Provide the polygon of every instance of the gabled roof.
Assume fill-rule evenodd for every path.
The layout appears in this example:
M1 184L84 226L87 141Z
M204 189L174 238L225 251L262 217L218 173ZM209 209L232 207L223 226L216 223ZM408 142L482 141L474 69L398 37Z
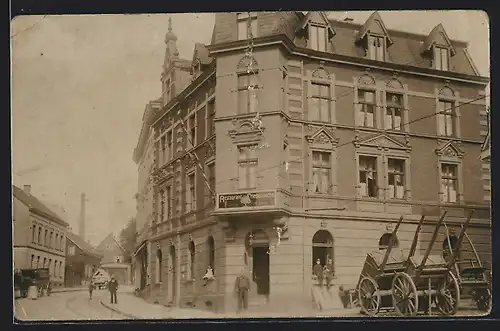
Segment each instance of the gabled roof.
M463 151L451 141L450 141L441 147L436 149L436 153L439 155L442 155L450 157L461 157L464 155L464 151Z
M425 52L430 50L434 45L445 46L450 49L450 56L453 56L457 53L451 42L442 24L440 23L432 29L428 36L426 37L422 46L421 52Z
M122 251L126 253L127 251L121 244L114 236L113 233L111 233L107 236L106 236L96 248L95 250L99 252L101 252L102 249L103 251L103 247L100 247L111 238L117 245Z
M102 255L96 251L94 247L88 243L83 240L80 236L69 231L67 231L66 236L70 241L83 251L88 254L100 257L102 257Z
M328 28L329 32L329 38L333 37L336 33L333 29L331 25L329 20L326 15L323 11L312 11L307 13L299 24L296 30L296 32L300 31L306 28L309 22L324 24Z
M197 59L202 65L208 65L213 62L213 58L209 55L209 51L203 43L196 43L194 49L192 63L195 63Z
M371 14L362 27L358 33L356 37L356 42L362 40L367 34L372 33L380 35L384 35L387 39L387 46L393 45L393 42L389 35L388 31L385 26L379 13L376 11Z
M12 184L13 193L14 197L15 197L28 207L32 211L34 211L49 217L56 222L67 227L69 223L67 223L45 205L32 195L28 194L23 190L19 188Z

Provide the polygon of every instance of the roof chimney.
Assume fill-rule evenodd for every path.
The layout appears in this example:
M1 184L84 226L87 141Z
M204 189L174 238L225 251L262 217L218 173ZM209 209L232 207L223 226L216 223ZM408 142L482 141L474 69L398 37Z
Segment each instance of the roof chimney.
M31 195L31 185L24 185L24 186L23 190L26 194Z

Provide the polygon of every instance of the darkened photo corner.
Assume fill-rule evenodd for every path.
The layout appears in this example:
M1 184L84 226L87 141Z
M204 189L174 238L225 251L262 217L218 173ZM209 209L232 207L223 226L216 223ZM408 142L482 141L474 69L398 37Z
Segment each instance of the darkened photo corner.
M11 23L12 67L12 124L13 313L18 320L94 320L271 317L339 317L486 316L491 308L491 226L489 40L488 16L481 11L351 11L347 12L256 12L114 15L17 16Z

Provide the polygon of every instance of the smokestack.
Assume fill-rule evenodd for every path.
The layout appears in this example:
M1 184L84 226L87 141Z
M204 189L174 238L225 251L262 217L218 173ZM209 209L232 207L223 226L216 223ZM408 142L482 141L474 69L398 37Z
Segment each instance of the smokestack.
M23 190L26 194L31 195L31 185L24 185L24 186Z
M81 208L80 212L79 229L79 234L82 239L85 240L85 193L82 193L81 196Z

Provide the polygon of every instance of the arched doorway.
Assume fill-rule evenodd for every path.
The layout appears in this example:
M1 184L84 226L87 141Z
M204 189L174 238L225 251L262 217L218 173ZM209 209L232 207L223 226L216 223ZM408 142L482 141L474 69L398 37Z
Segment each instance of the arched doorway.
M388 248L389 244L391 239L392 233L385 233L380 237L379 242L379 250L384 250ZM392 246L392 248L396 248L399 247L399 241L397 237L396 237L394 242Z
M260 230L254 230L248 233L245 240L246 252L248 259L246 262L252 269L252 278L257 286L257 293L263 295L268 295L270 292L270 278L269 253L268 255L269 247L269 239L267 235L264 231L259 229Z
M177 280L176 259L176 253L175 246L171 245L170 248L169 257L167 274L170 279L169 284L170 289L167 294L170 303L174 303L174 302L176 298L176 284Z
M333 265L335 265L334 256L333 238L330 232L323 230L319 230L314 234L312 241L313 250L312 251L312 269L319 258L322 267L328 262L328 258L332 258Z

